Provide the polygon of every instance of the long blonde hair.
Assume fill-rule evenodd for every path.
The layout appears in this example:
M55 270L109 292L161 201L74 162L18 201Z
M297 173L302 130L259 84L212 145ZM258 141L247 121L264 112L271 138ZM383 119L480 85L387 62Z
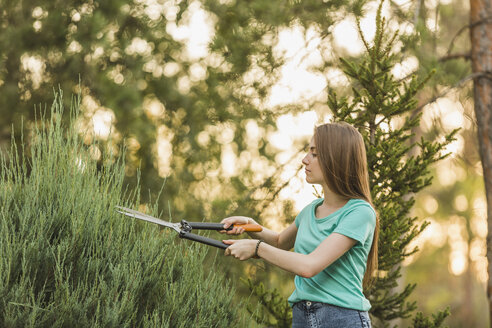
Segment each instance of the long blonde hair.
M347 199L362 199L368 202L374 208L370 191L368 169L366 153L363 137L355 128L348 124L343 123L328 123L315 127L314 140L318 154L320 166L326 183L330 190ZM371 248L368 256L366 270L363 280L363 289L369 288L373 275L378 267L378 248L379 226L379 219L377 214L376 219L376 225Z

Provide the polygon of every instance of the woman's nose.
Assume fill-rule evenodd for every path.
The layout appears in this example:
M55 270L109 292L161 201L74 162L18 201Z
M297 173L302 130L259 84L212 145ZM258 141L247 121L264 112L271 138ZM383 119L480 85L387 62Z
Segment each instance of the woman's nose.
M302 160L302 164L307 165L308 165L308 155L306 154Z

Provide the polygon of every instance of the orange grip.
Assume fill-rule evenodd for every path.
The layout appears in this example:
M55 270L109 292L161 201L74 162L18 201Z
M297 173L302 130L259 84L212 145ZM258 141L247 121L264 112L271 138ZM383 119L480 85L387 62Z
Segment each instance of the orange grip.
M253 224L235 224L232 226L236 227L240 227L244 229L245 231L254 232L260 232L262 231L262 227L261 225Z

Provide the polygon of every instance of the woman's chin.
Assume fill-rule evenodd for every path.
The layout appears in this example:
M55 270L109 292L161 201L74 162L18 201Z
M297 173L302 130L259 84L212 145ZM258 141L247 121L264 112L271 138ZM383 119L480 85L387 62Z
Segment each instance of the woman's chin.
M309 177L306 177L305 179L307 183L312 184L317 184L321 185L323 183L322 181L318 181Z

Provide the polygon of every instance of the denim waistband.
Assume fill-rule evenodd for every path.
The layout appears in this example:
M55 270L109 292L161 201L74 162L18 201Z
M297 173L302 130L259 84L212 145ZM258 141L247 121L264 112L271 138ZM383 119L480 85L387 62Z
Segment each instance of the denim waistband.
M367 328L371 327L370 319L367 311L361 311L354 309L346 308L319 302L304 300L293 304L293 327L297 328L300 327L304 328L308 327L313 328L335 328L346 327L355 328L353 327Z
M362 313L367 313L367 311L360 311L360 310L343 307L327 303L320 302L314 301L303 300L293 304L293 307L298 306L299 306L304 309L317 309L321 307L329 307L334 309L338 309L341 311L354 311Z

